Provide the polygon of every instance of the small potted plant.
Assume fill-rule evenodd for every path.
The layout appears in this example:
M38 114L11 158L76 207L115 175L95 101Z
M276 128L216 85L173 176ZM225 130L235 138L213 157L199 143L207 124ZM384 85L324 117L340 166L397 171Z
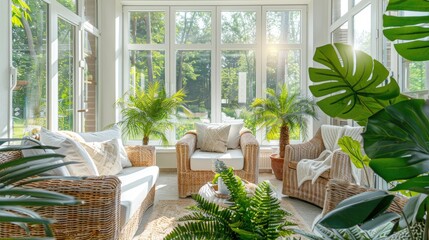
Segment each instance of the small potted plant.
M267 98L256 98L251 106L255 115L257 126L267 128L266 138L270 140L275 139L279 139L279 153L271 154L271 165L276 178L282 181L283 175L283 166L285 150L286 145L289 145L291 132L297 129L300 129L301 133L305 133L307 128L307 121L308 117L316 118L316 105L313 100L299 96L299 94L289 92L286 84L282 84L278 93L273 89L267 89Z
M155 82L148 85L147 89L143 89L139 87L125 94L117 103L121 109L123 120L117 123L123 128L126 135L132 137L142 137L142 141L143 145L148 145L149 141L149 137L159 137L163 144L169 144L165 132L174 126L170 117L178 107L182 107L185 102L185 93L183 89L179 90L171 96L168 97L163 86L159 82Z

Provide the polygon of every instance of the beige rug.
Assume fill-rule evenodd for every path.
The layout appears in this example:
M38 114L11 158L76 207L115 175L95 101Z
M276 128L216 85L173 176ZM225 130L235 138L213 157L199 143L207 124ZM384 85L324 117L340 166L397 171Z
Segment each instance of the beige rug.
M186 206L194 205L196 202L189 198L185 199L175 200L160 200L151 208L145 213L143 229L139 236L134 238L140 240L149 240L147 239L156 240L160 240L164 238L168 233L172 231L177 224L176 219L177 219L191 212L184 208L188 207ZM297 224L297 228L304 230L308 232L310 231L309 227L305 223L301 216L297 213L296 209L286 200L284 198L281 202L282 207L292 214L293 214L291 221Z

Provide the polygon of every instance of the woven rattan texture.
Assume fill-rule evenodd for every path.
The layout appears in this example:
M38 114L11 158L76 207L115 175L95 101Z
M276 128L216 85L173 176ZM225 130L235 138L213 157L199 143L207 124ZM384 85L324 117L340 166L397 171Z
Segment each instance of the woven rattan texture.
M192 194L196 194L202 186L213 179L214 175L214 171L194 171L190 169L190 158L196 149L197 138L196 134L192 132L188 132L176 145L176 154L178 178L178 185L179 197L183 198ZM236 175L253 183L258 183L258 174L259 166L258 168L259 156L259 144L253 135L249 132L243 132L240 137L240 147L243 153L244 159L244 169L235 171Z

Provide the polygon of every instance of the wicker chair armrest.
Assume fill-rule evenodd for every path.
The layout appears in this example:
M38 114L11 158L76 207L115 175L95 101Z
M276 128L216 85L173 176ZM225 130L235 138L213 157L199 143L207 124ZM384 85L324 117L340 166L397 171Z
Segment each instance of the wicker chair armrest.
M335 151L333 154L330 173L330 178L333 179L341 179L346 181L350 183L354 183L355 181L352 174L352 163L348 155L345 153L341 151Z
M258 169L259 157L259 148L260 150L259 144L254 135L250 132L243 132L240 137L240 145L244 158L244 170L247 172L254 172Z
M137 145L135 146L125 146L126 151L129 159L132 164L132 166L137 167L148 166L152 166L156 165L156 150L154 146L146 146Z
M179 172L191 171L190 170L190 158L192 155L196 150L197 137L196 133L192 132L187 132L176 144L176 153L177 167Z
M34 187L54 191L73 196L77 199L84 201L82 205L60 206L48 206L41 208L37 208L37 212L42 216L57 220L53 225L54 234L60 239L64 239L66 235L72 239L81 239L93 236L97 236L101 239L118 239L119 237L120 213L120 195L121 183L117 176L93 176L78 180L55 179L39 182L35 182L28 185Z
M363 192L371 191L375 191L375 189L369 188L338 179L330 179L326 187L326 191L324 204L323 208L322 215L324 215L334 209L339 203L345 199ZM402 208L403 208L408 200L405 196L396 195L394 199L395 203L391 204L387 211L393 212L400 213Z

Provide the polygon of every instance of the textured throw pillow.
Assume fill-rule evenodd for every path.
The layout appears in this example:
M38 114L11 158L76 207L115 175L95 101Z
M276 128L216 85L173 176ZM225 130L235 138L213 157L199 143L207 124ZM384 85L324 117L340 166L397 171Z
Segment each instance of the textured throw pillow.
M40 132L40 139L43 144L47 145L61 147L58 149L53 150L59 154L65 155L63 161L68 162L73 161L78 163L72 164L66 166L71 176L98 176L99 174L96 167L94 162L84 148L78 142L71 139L61 134L55 133L48 130L43 127Z
M121 161L119 153L119 148L117 143L117 139L113 139L105 142L83 142L81 143L84 148L92 158L95 164L100 175L115 175L122 170Z
M121 159L121 163L122 167L130 167L132 166L122 142L121 135L121 130L119 126L115 124L112 128L105 130L97 132L89 132L75 133L77 134L81 137L87 142L103 142L108 141L112 139L118 139L120 157Z
M208 124L202 123L195 123L195 128L197 132L197 148L201 148L202 144L204 141L205 133L206 135L205 130L207 126L221 126L230 125L231 127L228 136L227 144L227 148L231 149L235 149L238 148L239 144L240 136L240 131L243 127L244 123L229 123L225 124L217 123L212 123Z
M230 129L231 125L207 125L204 132L204 139L202 143L201 148L202 151L215 152L221 152L223 153L227 151L227 144L228 136Z
M51 154L55 154L54 150L50 149L25 149L27 150L22 150L22 153L24 157L30 157L38 155ZM67 166L63 166L45 172L39 175L46 176L70 176L70 174L66 167ZM27 139L23 141L23 145L27 145L34 146L43 145L42 143L34 139L31 140ZM59 158L58 159L58 160L52 163L55 164L63 163L63 159Z

